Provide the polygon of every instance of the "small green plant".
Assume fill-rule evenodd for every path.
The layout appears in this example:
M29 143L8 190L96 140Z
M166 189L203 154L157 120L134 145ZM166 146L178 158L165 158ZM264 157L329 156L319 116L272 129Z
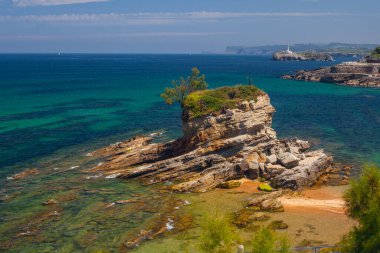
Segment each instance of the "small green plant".
M199 239L199 247L202 252L209 253L229 253L233 252L234 247L235 243L238 239L234 230L230 224L229 220L223 216L217 215L213 217L208 217L202 222L201 226L202 230L201 235Z
M269 185L265 183L260 183L258 187L259 190L262 191L270 192L273 191L272 187Z
M207 89L208 86L205 75L201 75L201 74L198 68L194 67L192 70L191 75L186 78L182 77L178 80L172 80L172 87L167 87L161 95L161 96L167 104L180 103L181 107L183 107L186 97L191 93L195 91Z
M351 181L351 188L344 194L349 216L354 219L359 223L349 234L345 236L342 242L342 252L359 253L366 253L379 252L380 246L380 168L374 165L366 165L359 179Z
M289 239L285 236L280 235L271 229L267 227L266 227L259 229L255 234L252 243L252 249L253 249L252 253L289 253L291 252Z

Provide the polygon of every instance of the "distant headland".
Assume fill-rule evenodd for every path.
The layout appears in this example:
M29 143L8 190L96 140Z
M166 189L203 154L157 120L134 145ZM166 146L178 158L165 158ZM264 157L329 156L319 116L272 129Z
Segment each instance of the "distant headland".
M339 43L329 43L323 44L311 43L306 44L292 44L292 50L296 52L307 52L324 53L329 54L333 57L346 56L364 56L371 53L371 51L375 49L377 45L375 44L361 44ZM224 52L225 54L242 55L264 55L268 56L272 55L277 52L284 50L289 45L264 45L262 46L227 46Z
M314 51L306 52L294 52L290 50L290 46L288 45L287 49L288 50L275 52L273 55L273 60L280 61L331 61L335 60L333 58L330 54L326 53L319 53Z
M292 79L315 82L322 82L335 83L349 86L362 87L380 87L380 47L377 47L373 52L358 61L350 62L345 62L330 67L326 67L320 68L313 70L301 70L294 74L289 75L285 75L281 78L286 79Z

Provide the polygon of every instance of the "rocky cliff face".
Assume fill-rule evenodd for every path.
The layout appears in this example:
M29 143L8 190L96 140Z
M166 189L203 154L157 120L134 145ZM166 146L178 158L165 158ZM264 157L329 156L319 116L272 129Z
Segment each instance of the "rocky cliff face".
M92 171L101 172L108 178L140 178L145 182L150 184L168 181L174 183L172 189L178 191L187 191L200 192L209 190L228 180L246 177L253 179L260 177L270 180L273 186L295 189L305 186L313 185L316 181L332 163L332 159L321 150L310 152L305 151L310 147L308 142L296 139L278 140L275 132L271 127L272 119L275 109L270 103L269 96L265 94L260 96L255 100L240 102L234 109L226 109L219 114L199 117L183 122L184 136L177 140L162 144L152 143L152 137L136 137L125 142L116 144L92 153L96 157L108 157L105 163L92 169Z
M370 63L361 63L346 63L340 64L330 67L326 67L308 71L302 70L293 75L284 75L283 78L315 82L324 82L341 84L350 86L363 87L380 87L380 64Z

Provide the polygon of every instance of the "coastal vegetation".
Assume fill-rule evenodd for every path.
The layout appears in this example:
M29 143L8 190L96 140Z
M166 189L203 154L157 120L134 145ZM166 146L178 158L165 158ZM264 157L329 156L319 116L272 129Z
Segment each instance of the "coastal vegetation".
M290 246L290 242L287 236L285 235L281 235L275 232L275 231L268 227L263 227L258 230L254 235L252 242L252 253L290 253L291 251Z
M224 216L218 215L212 217L210 216L203 220L201 226L202 230L201 235L199 238L199 247L202 253L229 253L236 252L236 249L242 250L237 252L243 252L244 246L242 245L239 246L240 240L235 230L230 224L229 219ZM254 232L252 240L246 243L251 250L252 253L291 253L291 244L289 239L286 234L279 234L270 226L266 227L261 227Z
M375 48L373 52L371 54L372 59L373 58L380 59L380 46L376 48Z
M199 246L202 252L209 253L229 253L233 251L234 245L238 239L235 232L233 227L230 224L229 220L225 216L217 215L213 217L206 217L201 225L202 231L199 241Z
M345 193L345 199L348 209L349 216L357 221L358 225L343 239L343 252L352 253L372 253L379 252L380 246L380 168L374 165L367 165L364 169L359 179L352 181L350 189Z
M161 95L161 96L167 104L179 103L183 108L185 98L191 93L195 91L207 89L208 85L206 81L206 76L201 74L198 68L193 67L190 76L186 77L182 77L178 80L172 80L172 87L167 87Z
M238 85L230 87L223 87L212 90L206 90L196 91L188 95L184 101L184 107L188 114L190 118L194 118L198 117L212 113L217 113L223 110L227 109L236 108L237 104L243 101L257 100L257 97L264 94L260 89L252 85Z

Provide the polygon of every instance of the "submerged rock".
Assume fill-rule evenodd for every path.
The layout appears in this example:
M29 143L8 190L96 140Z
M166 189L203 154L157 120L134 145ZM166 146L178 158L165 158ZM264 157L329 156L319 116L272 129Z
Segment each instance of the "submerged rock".
M261 91L257 91L251 99L237 102L235 95L233 100L224 102L229 105L236 103L231 108L204 115L197 112L200 116L194 117L194 113L189 112L185 105L183 116L183 128L184 136L179 139L165 143L153 143L151 137L136 137L124 142L116 144L91 153L98 158L103 157L107 158L103 165L92 167L91 172L100 172L107 178L139 178L148 184L164 182L177 182L169 187L173 190L183 192L202 192L212 189L225 182L246 177L252 179L263 178L271 182L272 186L296 189L305 186L313 185L326 168L330 166L332 159L322 151L310 153L304 153L310 146L308 142L296 139L297 138L277 140L276 133L271 127L272 119L275 109L270 103L269 96ZM222 90L216 89L217 92L229 92L225 86ZM231 88L234 92L244 85Z
M32 175L34 175L39 174L39 170L34 168L32 169L28 169L22 172L16 174L10 177L8 177L8 180L18 180L23 179Z
M242 182L236 181L226 181L228 182L224 182L218 185L220 186L217 187L225 189L230 189L240 187L241 183Z
M50 199L42 203L44 205L53 205L58 204L58 201L54 199Z
M276 230L280 230L287 229L289 226L282 220L275 220L273 221L269 224L269 226L270 228Z

